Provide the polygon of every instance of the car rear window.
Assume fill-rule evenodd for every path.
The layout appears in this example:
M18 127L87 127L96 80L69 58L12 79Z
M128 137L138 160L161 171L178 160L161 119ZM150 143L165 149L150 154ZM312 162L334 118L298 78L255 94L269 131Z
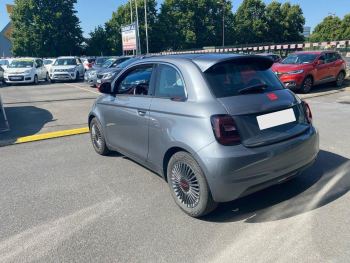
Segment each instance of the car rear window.
M264 92L279 90L284 89L284 87L273 72L265 67L257 63L248 63L250 64L235 62L226 62L215 65L204 73L213 94L218 98L234 96L240 95L242 90L253 87L264 87Z

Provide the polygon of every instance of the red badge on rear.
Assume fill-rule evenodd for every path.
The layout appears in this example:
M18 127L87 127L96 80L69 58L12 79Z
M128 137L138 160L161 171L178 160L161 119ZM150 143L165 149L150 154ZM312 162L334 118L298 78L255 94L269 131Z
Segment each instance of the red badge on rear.
M274 93L268 93L267 96L271 101L274 101L278 99L278 96Z

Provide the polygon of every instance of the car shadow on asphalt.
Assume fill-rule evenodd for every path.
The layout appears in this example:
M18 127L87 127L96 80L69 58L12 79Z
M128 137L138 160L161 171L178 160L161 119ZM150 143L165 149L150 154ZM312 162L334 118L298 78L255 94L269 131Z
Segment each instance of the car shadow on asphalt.
M273 221L289 218L305 213L326 205L336 200L348 192L350 188L350 163L349 159L333 153L325 151L321 151L313 166L304 171L301 175L283 184L277 185L251 195L236 200L231 202L220 204L217 210L207 216L202 218L202 220L223 223L228 222L243 221L247 223L257 223Z
M327 93L331 91L340 91L338 92L344 91L343 89L349 86L350 86L350 79L346 79L341 87L337 87L335 84L329 83L322 84L314 86L310 92L307 94L322 95L323 93ZM296 91L297 94L303 94L299 91Z
M22 106L20 107L5 107L6 114L10 127L10 131L0 134L0 146L8 145L15 143L18 138L32 135L36 134L43 128L46 123L54 121L52 114L48 111L44 109L33 106Z

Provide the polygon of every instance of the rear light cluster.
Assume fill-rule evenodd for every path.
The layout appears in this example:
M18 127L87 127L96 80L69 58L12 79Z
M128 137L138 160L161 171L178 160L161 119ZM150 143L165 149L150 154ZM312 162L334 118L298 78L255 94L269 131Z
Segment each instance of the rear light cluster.
M214 133L215 136L217 141L221 144L227 146L239 144L241 140L235 123L231 115L215 115L211 117L211 122Z
M313 118L310 106L309 105L307 102L303 101L302 104L304 109L305 115L307 119L308 123L312 124L312 120Z

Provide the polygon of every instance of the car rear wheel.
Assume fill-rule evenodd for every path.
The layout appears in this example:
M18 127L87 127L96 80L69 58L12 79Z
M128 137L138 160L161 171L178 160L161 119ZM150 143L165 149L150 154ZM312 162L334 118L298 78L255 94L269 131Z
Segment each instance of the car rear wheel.
M313 85L313 81L312 77L308 76L310 77L306 77L303 82L301 86L301 89L300 89L302 93L309 93L311 90Z
M96 152L101 155L108 155L110 152L106 144L105 138L103 133L101 124L100 123L97 119L98 118L93 118L90 124L90 135L93 146Z
M340 72L337 76L336 81L336 85L337 87L341 87L343 85L345 77L345 73L344 72Z
M176 203L184 212L192 217L201 217L211 212L217 207L217 203L213 199L205 177L199 165L189 153L185 152L177 152L170 159L167 170L167 178L171 193Z

